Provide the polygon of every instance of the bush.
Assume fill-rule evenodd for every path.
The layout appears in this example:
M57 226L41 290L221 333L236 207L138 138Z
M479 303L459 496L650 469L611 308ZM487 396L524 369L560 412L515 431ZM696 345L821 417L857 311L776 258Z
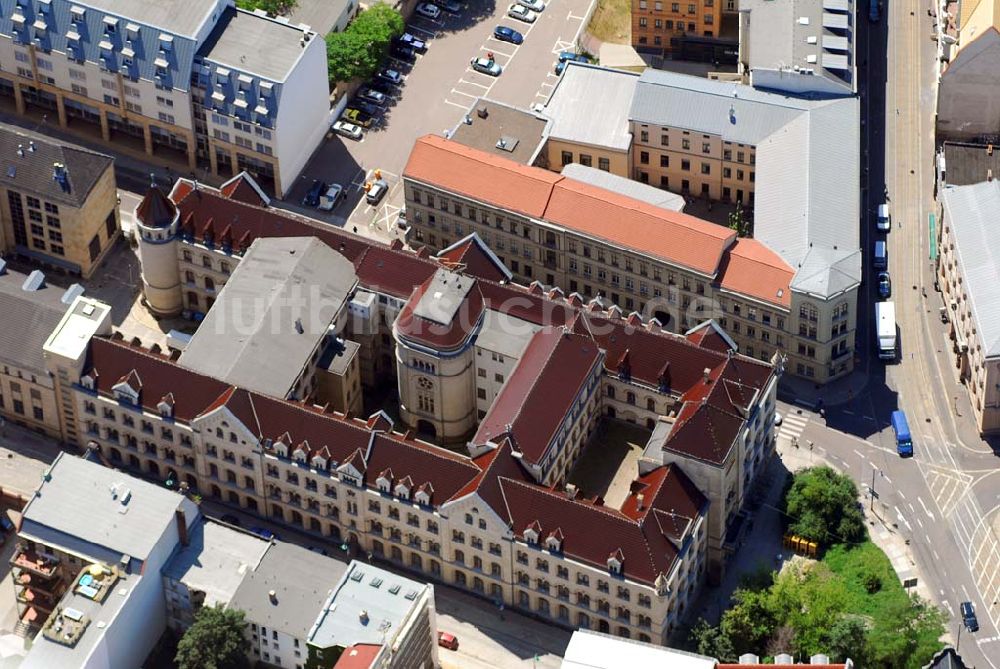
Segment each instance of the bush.
M882 589L882 581L880 576L876 573L872 572L868 572L862 576L862 582L866 591L870 594L874 594Z
M297 5L297 0L236 0L237 7L250 11L257 9L262 9L271 16L283 15L291 12Z
M789 533L817 542L823 547L836 543L856 543L864 540L867 535L862 514L857 506L858 491L854 483L849 477L837 473L829 467L822 466L802 470L794 475L793 481L784 498L784 511L787 515Z

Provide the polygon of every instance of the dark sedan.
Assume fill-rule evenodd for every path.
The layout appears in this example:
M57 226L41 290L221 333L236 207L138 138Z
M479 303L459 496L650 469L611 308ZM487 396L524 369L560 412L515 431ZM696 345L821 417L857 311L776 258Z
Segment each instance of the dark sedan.
M519 32L506 26L497 26L494 30L494 36L497 40L511 43L517 45L523 44L524 36Z
M303 198L302 204L307 206L314 207L319 204L320 197L327 187L321 180L313 180L313 181L309 189Z

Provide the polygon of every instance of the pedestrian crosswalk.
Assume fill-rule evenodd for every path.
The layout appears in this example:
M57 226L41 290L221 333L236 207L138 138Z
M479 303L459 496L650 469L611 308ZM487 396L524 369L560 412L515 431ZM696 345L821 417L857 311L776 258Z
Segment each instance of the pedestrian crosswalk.
M797 441L808 423L808 418L794 413L789 413L784 416L781 424L778 429L778 438L790 443Z

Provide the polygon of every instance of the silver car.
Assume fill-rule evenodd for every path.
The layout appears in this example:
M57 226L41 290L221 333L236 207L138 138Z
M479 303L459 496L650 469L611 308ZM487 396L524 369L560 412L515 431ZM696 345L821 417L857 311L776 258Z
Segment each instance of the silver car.
M361 127L348 121L338 120L331 126L334 132L342 136L355 140L360 140L363 135L363 131Z
M546 8L542 0L516 0L517 4L521 5L537 13L542 11Z
M537 13L519 4L513 4L508 7L507 15L512 18L528 23L533 23L537 17Z
M472 59L470 64L473 70L487 75L496 77L500 75L502 71L501 66L493 60L483 57Z

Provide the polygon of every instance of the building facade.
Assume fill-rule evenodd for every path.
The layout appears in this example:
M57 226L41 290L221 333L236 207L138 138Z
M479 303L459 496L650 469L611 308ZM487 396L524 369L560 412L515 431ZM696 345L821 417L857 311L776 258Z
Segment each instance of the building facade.
M163 156L186 161L189 169L203 168L223 178L246 169L280 197L290 188L308 156L325 133L329 110L325 47L308 26L295 26L235 8L230 0L212 0L193 9L182 0L131 2L127 11L119 3L48 0L15 3L10 0L0 17L0 62L6 75L0 79L0 94L12 99L18 113L39 112L52 115L61 127L69 127L148 156Z
M4 169L0 177L0 251L56 271L89 278L119 237L116 181L111 157L7 125L0 125L0 152L3 156Z
M730 44L724 49L717 39L720 33L725 0L686 0L679 2L668 0L632 0L631 12L632 20L632 45L638 52L662 55L670 54L687 59L709 61L718 60L728 51L733 52L726 62L735 59L736 43Z

